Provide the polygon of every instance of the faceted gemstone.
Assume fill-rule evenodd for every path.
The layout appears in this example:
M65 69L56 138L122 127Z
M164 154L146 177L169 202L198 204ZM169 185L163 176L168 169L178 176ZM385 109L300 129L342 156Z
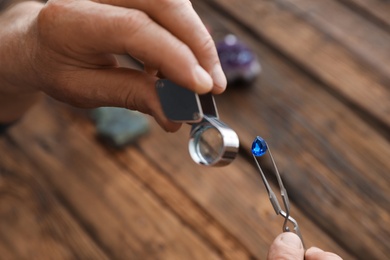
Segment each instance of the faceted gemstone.
M264 139L259 136L257 136L253 142L252 147L252 154L258 157L260 157L264 155L267 151L268 148L266 143Z

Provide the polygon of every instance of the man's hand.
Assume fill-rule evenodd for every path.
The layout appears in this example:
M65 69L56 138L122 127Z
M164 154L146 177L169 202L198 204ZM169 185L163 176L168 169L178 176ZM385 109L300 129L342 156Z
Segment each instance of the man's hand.
M333 253L325 252L318 248L313 247L308 249L305 253L302 243L299 237L295 234L290 232L286 232L279 235L274 241L269 250L268 256L267 260L304 260L341 260L342 258Z
M115 106L138 110L152 115L163 128L169 131L176 131L180 125L168 121L163 114L154 88L157 72L178 84L200 94L210 92L217 94L223 92L226 86L226 79L222 71L213 41L200 19L193 9L189 1L185 0L50 0L43 7L28 2L18 4L7 17L1 17L0 25L9 22L8 31L1 33L1 38L8 37L8 52L0 46L0 54L7 53L9 62L12 66L7 70L0 71L0 92L17 95L36 92L40 90L59 100L82 107ZM144 63L145 71L138 71L119 67L113 54L129 54ZM11 25L19 16L24 16L17 26Z

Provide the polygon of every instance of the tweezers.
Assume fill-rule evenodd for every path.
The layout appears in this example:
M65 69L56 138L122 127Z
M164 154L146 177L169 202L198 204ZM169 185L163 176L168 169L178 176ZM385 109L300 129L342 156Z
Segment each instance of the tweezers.
M262 180L269 196L270 201L274 210L277 215L281 215L284 219L283 227L282 228L283 232L289 232L291 231L288 225L288 222L292 223L294 231L299 237L303 243L302 236L297 222L290 214L290 204L287 192L283 184L281 177L270 149L264 139L258 136L254 140L252 147L252 154L261 175ZM276 175L278 184L280 189L281 195L285 210L282 209L276 196L274 192L268 182L258 160L258 158L266 154L267 152L273 164L274 172Z

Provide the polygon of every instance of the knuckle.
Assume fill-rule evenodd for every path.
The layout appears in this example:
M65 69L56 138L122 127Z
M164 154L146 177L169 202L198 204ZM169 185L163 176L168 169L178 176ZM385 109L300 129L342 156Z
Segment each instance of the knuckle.
M122 27L123 22L124 23L128 24L130 29L129 34L133 35L140 31L141 30L143 30L150 25L152 21L147 14L141 11L133 9L129 10L127 10L127 12L125 16L118 19L117 20L117 27Z
M172 59L166 58L159 58L155 60L155 67L156 67L158 71L160 71L165 74L167 69L172 67L172 60L175 60L177 64L181 65L180 69L183 70L189 69L191 66L196 60L190 48L186 45L179 41L174 41L170 43L170 51ZM184 61L183 57L187 57Z
M38 28L43 32L47 30L47 26L51 24L51 22L55 16L60 14L60 9L55 2L48 2L41 10L38 15L37 24L38 22Z
M172 50L176 50L174 51L179 55L186 55L183 57L189 57L190 54L192 54L190 47L183 43L179 41L176 41L172 43Z
M42 26L46 26L51 25L54 21L58 20L58 17L62 17L67 10L66 4L67 6L68 1L57 1L53 0L55 1L48 1L45 5L41 10L38 16L38 24Z
M140 90L133 86L129 86L131 87L123 88L123 94L119 96L125 98L119 102L123 104L123 106L129 109L138 111L145 112L144 103L142 97L143 96L136 92ZM132 81L134 82L138 82L142 80L141 75L137 74L136 74L132 76ZM122 83L126 85L126 82Z
M48 1L44 7L40 11L37 18L37 34L38 38L45 44L51 46L61 45L62 34L63 36L66 33L60 34L57 32L64 32L70 28L70 26L67 26L73 18L71 11L71 9L69 5L71 2L67 0L59 1L53 0L55 1Z
M215 45L214 41L210 35L207 35L200 43L200 50L206 53L210 54L215 52Z
M131 89L127 89L122 96L123 98L124 96L124 102L123 100L124 106L125 108L133 110L140 110L139 105L137 105L137 99L136 99L134 94L132 90Z

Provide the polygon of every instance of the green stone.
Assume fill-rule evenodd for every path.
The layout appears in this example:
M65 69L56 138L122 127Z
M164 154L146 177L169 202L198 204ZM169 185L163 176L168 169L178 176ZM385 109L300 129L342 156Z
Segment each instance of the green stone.
M95 123L98 137L104 141L117 148L121 148L129 144L133 143L141 136L145 134L149 131L149 124L148 120L144 114L134 111L122 108L108 107L100 107L92 110L91 116Z

